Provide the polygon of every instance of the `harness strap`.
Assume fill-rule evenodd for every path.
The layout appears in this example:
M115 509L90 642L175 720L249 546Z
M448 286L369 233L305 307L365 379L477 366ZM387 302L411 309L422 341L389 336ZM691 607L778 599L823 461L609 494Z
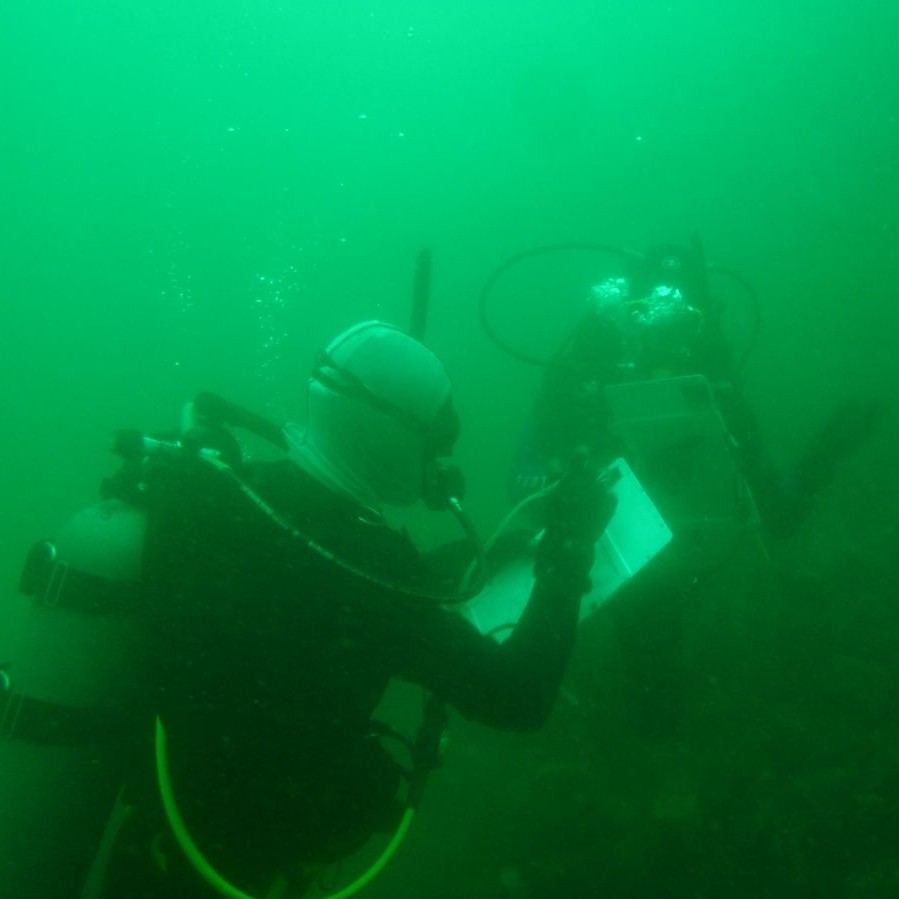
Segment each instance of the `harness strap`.
M114 581L75 570L67 563L56 559L56 546L49 541L39 541L32 546L28 553L19 582L19 589L23 594L33 597L37 605L52 608L59 608L85 615L104 615L129 613L138 610L141 600L141 590L138 582Z

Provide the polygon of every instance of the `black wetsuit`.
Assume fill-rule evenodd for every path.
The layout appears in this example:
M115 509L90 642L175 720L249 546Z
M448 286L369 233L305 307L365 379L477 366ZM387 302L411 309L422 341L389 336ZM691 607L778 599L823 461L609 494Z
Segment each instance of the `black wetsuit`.
M300 860L328 860L352 848L374 830L390 828L397 779L390 760L371 736L371 716L391 677L423 685L472 719L502 728L530 730L541 725L550 710L574 642L579 596L562 586L539 582L519 626L503 645L480 635L464 618L428 599L391 592L360 578L314 552L257 507L227 475L200 461L168 470L154 486L145 556L145 578L158 676L155 703L167 728L173 785L186 822L210 860L245 888L260 889L279 867ZM342 559L390 581L439 591L411 542L372 513L328 491L288 461L251 466L241 474L248 485L304 533ZM134 851L112 867L108 895L121 899L154 894L140 882L147 877ZM206 895L192 871L184 877L197 896ZM180 896L174 883L163 877L165 895ZM161 826L157 807L152 826Z

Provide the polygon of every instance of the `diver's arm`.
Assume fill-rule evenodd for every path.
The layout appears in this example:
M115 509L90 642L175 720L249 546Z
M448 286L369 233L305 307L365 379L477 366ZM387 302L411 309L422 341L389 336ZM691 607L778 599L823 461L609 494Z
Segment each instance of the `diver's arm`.
M838 463L853 452L867 437L878 421L882 408L876 403L849 399L835 408L818 434L791 468L781 474L764 452L760 428L753 410L739 389L733 385L729 390L716 389L716 396L723 418L736 447L743 473L752 491L761 515L763 526L769 535L778 538L788 538L796 532L812 510L815 498L831 481Z
M580 470L571 471L547 499L546 530L537 552L534 584L526 608L510 637L500 645L491 636L482 636L468 621L455 614L434 608L420 607L418 615L403 620L415 630L400 641L403 662L395 673L431 689L470 718L498 727L526 730L539 728L549 715L574 643L581 597L588 591L595 542L614 511L614 498L582 463Z
M542 726L550 712L574 643L581 592L568 584L558 585L541 578L535 585L523 616L508 640L499 645L492 637L482 636L471 623L457 614L439 609L430 610L405 622L416 630L408 635L396 674L431 690L471 719L487 725L512 730L535 730Z
M870 435L884 411L883 405L875 401L850 398L834 407L821 429L791 468L779 477L770 466L767 470L766 490L758 500L766 530L772 537L789 538L796 533L813 510L816 498L833 480L839 463L856 451Z

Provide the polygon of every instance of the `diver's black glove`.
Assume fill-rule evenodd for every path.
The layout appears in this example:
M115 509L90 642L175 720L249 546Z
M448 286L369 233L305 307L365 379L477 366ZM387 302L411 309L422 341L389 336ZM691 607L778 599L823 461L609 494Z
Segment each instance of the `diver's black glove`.
M611 488L617 476L608 471L602 472L590 461L586 450L580 447L574 454L568 470L547 496L544 512L545 531L537 549L534 572L538 582L549 578L559 587L577 591L581 596L590 590L589 574L594 561L595 545L614 514L616 500Z

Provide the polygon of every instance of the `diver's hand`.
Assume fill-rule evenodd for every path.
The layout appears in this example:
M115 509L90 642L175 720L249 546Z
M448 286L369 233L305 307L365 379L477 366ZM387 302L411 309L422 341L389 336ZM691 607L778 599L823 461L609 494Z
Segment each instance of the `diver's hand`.
M586 449L580 447L574 454L568 470L547 496L544 511L545 530L537 550L534 574L538 580L550 578L562 586L584 593L590 590L589 573L593 564L596 543L614 514L616 500L611 490L616 476L607 470L602 473L590 459Z

